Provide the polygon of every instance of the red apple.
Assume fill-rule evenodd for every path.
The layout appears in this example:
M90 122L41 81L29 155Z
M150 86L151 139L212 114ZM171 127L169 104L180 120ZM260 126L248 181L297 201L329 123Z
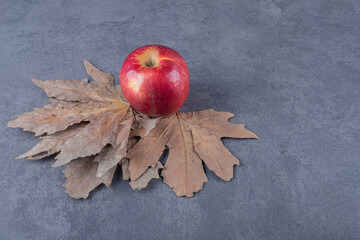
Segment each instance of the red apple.
M133 108L150 116L156 117L169 115L176 112L184 103L188 95L189 89L189 72L186 62L180 54L174 50L165 46L157 45L147 45L136 49L127 56L121 68L120 75L120 83L123 94Z

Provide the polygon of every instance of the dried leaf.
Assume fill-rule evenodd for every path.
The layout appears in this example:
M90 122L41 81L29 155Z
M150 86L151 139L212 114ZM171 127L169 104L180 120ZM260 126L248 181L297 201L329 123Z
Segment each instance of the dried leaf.
M224 147L221 141L221 137L244 138L258 138L255 134L246 129L243 124L232 124L228 122L229 118L234 116L233 114L224 112L217 112L211 109L203 111L191 113L177 113L168 117L161 118L154 129L148 135L143 137L133 148L129 150L127 156L130 160L130 167L129 167L131 179L135 181L150 167L155 167L165 147L168 146L170 150L169 156L162 173L165 183L169 185L175 192L179 196L183 196L192 197L194 192L200 191L207 180L202 164L202 161L223 180L228 181L233 177L233 165L239 165L239 161Z
M49 135L33 149L24 155L18 157L23 157L34 158L33 153L39 154L42 150L52 154L59 151L54 166L59 166L67 163L76 158L88 156L96 154L107 144L111 144L117 151L119 162L126 151L127 140L132 122L132 120L126 120L133 114L129 110L129 104L121 99L111 74L104 73L85 60L85 66L88 73L95 81L91 83L69 80L41 81L33 79L34 83L45 91L49 97L54 97L56 100L42 108L37 108L32 112L22 114L15 120L9 122L8 127L20 127L26 130L35 132L36 136L45 134ZM84 121L89 122L85 127L77 128L75 133L71 130L72 134L66 131L68 127ZM61 131L65 131L59 135L53 134ZM67 136L65 140L63 134ZM62 141L58 141L59 136ZM54 147L49 149L52 144Z
M98 167L96 175L97 177L101 177L110 169L115 166L121 161L122 157L122 155L119 160L118 157L116 155L116 151L112 145L108 145L104 147L99 154L98 153L94 159L95 162L98 162Z
M121 162L122 172L123 181L124 180L129 180L130 178L129 164L129 159L125 158L123 158ZM127 149L131 149L132 147L136 145L136 144L140 139L141 138L137 136L130 136L129 140L128 138ZM129 134L131 135L131 133Z
M155 119L147 118L140 118L138 121L138 128L141 129L145 130L146 131L142 134L139 135L147 136L154 127L155 129L156 124L160 118L153 118Z
M119 133L117 137L115 148L113 145L108 146L109 151L108 149L104 155L99 154L95 159L96 162L99 162L99 165L97 173L97 177L101 177L109 170L113 167L117 165L126 155L129 136L131 128L132 120L127 120L122 123L122 128L119 132Z
M36 85L45 91L52 103L40 108L35 108L32 112L24 113L8 123L8 127L19 127L27 131L32 131L41 141L30 150L16 158L38 159L51 155L56 154L54 166L59 166L69 163L64 172L67 179L63 186L68 194L75 198L86 198L93 189L103 183L107 186L111 184L114 173L118 164L122 166L123 180L131 179L130 185L134 189L141 189L146 187L151 179L159 178L159 169L164 168L161 173L165 183L171 187L177 195L190 197L196 192L203 188L203 184L207 179L202 163L203 162L223 180L228 181L233 177L233 165L239 165L239 161L235 158L221 142L221 137L244 138L258 138L255 134L245 129L243 124L230 124L227 120L234 115L230 113L208 110L191 113L176 113L171 116L154 119L133 110L127 102L123 100L120 86L114 84L114 78L111 74L103 72L84 59L85 70L94 81L90 82L85 78L80 81L62 79L51 81L32 80ZM169 148L170 152L165 167L158 161L165 148Z
M109 187L112 181L116 166L111 169L105 174L101 177L96 177L97 167L98 169L98 163L94 161L94 155L89 157L81 158L71 161L64 171L63 171L67 179L63 186L66 192L72 197L77 199L82 198L86 199L91 191L102 183Z
M154 168L151 167L146 170L139 178L135 180L130 182L131 187L135 190L135 189L140 190L146 187L151 180L154 179L160 179L158 170L163 168L163 166L159 161Z
M156 126L156 122L160 119L151 119L145 115L137 114L137 121L138 127L131 132L130 137L131 137L128 142L128 149L131 149L139 140L140 138L145 136ZM153 178L158 179L159 175L158 170L163 168L163 166L159 161L154 168L148 168L139 178L134 181L130 181L131 188L141 190L143 187L144 189ZM123 176L123 180L129 180L130 178L129 164L129 159L123 158L121 163Z
M41 81L33 78L34 83L46 92L52 103L41 108L35 108L34 111L22 114L15 120L9 122L7 127L20 127L27 131L33 131L36 136L40 136L41 141L32 149L16 158L39 159L56 153L57 161L52 165L56 167L66 164L76 159L76 163L71 163L66 170L70 175L71 179L65 184L73 196L83 196L102 182L109 184L109 174L114 172L117 166L126 155L129 136L134 118L129 104L121 99L120 87L114 84L114 78L111 74L103 72L84 59L84 64L88 74L95 80L90 83L86 78L80 81L72 80L55 80ZM88 180L92 181L88 187L82 186L70 186L78 181L85 185ZM76 168L80 175L72 176L74 172ZM80 166L84 168L84 172L79 171Z
M129 163L129 159L125 158L123 158L121 164L122 170L122 174L123 180L129 180L130 178Z
M38 159L40 159L51 155L60 152L60 148L64 143L64 142L73 137L80 131L84 128L86 127L87 123L82 123L71 126L66 130L55 133L52 135L41 137L42 141L40 141L37 145L27 152L17 157L16 158L16 159L20 159L25 158L29 160Z

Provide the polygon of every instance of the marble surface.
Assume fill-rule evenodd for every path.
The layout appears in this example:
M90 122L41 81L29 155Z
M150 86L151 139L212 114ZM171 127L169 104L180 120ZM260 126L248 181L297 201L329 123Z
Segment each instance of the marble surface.
M57 1L22 1L0 0L0 185L0 239L252 239L360 239L360 18L360 2L356 0L333 1L307 0L300 1L260 0L177 1L167 0L145 1ZM46 95L31 82L31 76L43 80L60 78L80 79L86 76L82 63L84 57L105 71L113 73L117 80L122 61L133 49L146 44L163 44L178 50L188 62L191 78L189 97L181 110L194 111L212 108L237 114L230 122L243 124L260 136L260 140L244 140L224 139L224 143L234 155L240 159L242 166L235 168L235 178L225 183L206 168L209 179L203 190L190 199L177 197L170 188L159 180L153 180L145 191L133 191L118 172L110 188L103 186L95 190L87 200L76 200L69 197L61 186L64 181L63 168L51 168L53 157L38 161L12 160L18 155L34 146L37 141L31 133L6 128L7 122L19 114L48 103Z

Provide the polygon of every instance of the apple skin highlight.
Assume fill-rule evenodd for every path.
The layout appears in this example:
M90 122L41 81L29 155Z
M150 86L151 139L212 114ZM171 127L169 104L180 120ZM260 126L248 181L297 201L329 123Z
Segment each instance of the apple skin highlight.
M175 113L184 103L188 95L189 89L189 71L186 63L182 56L176 51L163 45L146 45L136 49L127 56L121 68L120 75L120 83L123 94L133 108L143 113L153 117L166 116Z

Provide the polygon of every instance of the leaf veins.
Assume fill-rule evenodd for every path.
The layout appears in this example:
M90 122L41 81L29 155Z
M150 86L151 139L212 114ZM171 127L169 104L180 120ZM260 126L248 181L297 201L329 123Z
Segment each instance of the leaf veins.
M223 180L228 181L233 177L233 165L240 165L238 161L221 142L221 137L242 138L258 138L255 134L246 129L243 124L232 124L227 121L233 114L225 112L217 112L211 109L199 112L181 113L176 113L170 116L154 119L135 112L127 102L123 100L120 86L114 84L114 78L111 74L103 72L84 59L85 70L94 81L89 83L87 79L79 81L62 79L43 81L33 79L34 84L43 89L52 103L40 108L36 108L31 112L24 113L8 123L8 127L19 127L32 132L41 140L37 145L17 158L37 159L56 154L54 167L68 164L64 171L67 181L62 185L70 196L76 198L87 198L90 191L101 184L110 185L118 163L122 167L123 179L130 180L130 184L133 189L141 189L146 187L151 179L159 178L159 170L163 169L161 173L165 183L171 187L178 196L192 197L194 193L200 191L207 180L202 161ZM169 148L169 156L164 167L159 160L165 148Z
M114 78L111 74L103 72L84 59L85 68L89 76L93 78L94 82L59 79L44 81L33 79L34 83L46 92L52 103L41 108L35 108L32 112L24 113L8 123L8 127L19 127L25 130L34 132L36 136L40 136L41 141L30 150L16 158L39 159L56 153L57 161L52 165L56 167L69 163L64 174L70 177L64 186L71 196L80 197L86 197L91 190L101 183L109 185L116 167L126 155L129 136L134 117L129 104L123 100L119 85L114 85ZM79 185L79 181L85 184L84 186Z
M234 116L233 114L224 112L217 112L211 109L203 111L190 113L177 113L168 117L161 118L154 129L146 136L141 139L138 144L128 151L127 157L130 159L130 175L133 182L138 178L150 167L150 169L155 167L165 147L169 146L169 156L162 172L164 182L170 186L178 196L183 196L192 197L194 192L201 190L204 182L208 182L202 165L202 161L223 180L228 181L233 177L233 165L239 165L239 161L228 151L221 141L221 137L242 138L258 138L255 134L248 130L241 124L232 124L228 122L229 118Z

